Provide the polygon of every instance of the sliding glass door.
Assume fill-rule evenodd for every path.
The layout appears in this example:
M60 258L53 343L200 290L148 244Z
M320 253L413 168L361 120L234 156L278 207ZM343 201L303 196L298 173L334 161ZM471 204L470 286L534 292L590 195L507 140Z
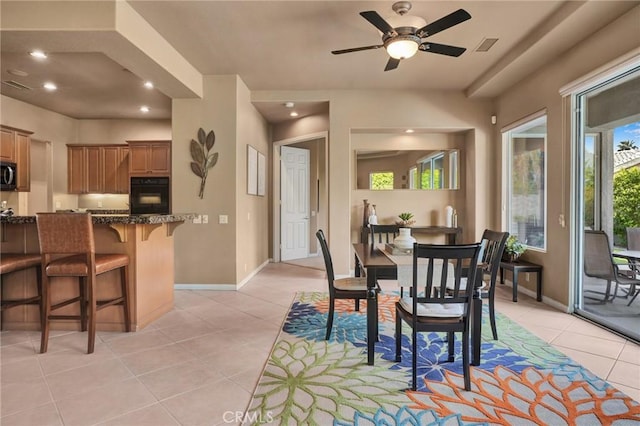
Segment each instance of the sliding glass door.
M636 340L640 340L640 296L629 306L633 286L617 285L614 279L609 284L604 270L594 270L593 265L599 262L600 266L610 262L607 251L592 246L593 238L585 238L585 230L603 231L609 242L609 246L613 253L627 249L626 228L640 226L640 66L625 71L574 95L576 145L575 150L575 205L576 235L575 244L576 286L574 311L578 314ZM640 277L626 261L614 256L614 260L627 275Z

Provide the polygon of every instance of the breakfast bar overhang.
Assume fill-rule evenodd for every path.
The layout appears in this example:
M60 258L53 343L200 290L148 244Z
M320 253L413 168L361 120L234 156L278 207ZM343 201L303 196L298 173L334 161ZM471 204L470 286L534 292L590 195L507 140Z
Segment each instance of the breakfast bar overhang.
M93 216L96 253L126 253L130 259L129 274L130 314L132 331L140 330L173 308L174 268L174 246L173 233L179 225L193 218L192 214L146 215L108 214ZM7 253L39 253L38 234L35 215L0 217L0 255ZM3 329L40 330L39 312L35 306L23 306L7 310L3 315ZM32 269L3 276L4 298L25 297L35 292L36 271ZM104 309L97 314L97 329L104 331L121 331L125 328L122 309ZM52 284L52 301L72 297L78 293L78 280L70 277L54 277ZM119 293L119 281L117 270L100 275L97 285L98 298L108 298ZM52 321L51 329L75 330L80 328L79 321L60 321ZM79 308L77 303L60 309L62 314L77 315Z

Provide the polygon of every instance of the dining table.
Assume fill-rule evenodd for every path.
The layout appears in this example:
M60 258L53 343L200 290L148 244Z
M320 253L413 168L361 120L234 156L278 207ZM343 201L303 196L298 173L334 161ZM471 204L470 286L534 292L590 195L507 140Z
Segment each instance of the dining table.
M375 341L378 333L377 284L377 273L382 270L387 271L391 268L398 268L397 263L392 260L394 256L388 256L379 245L367 243L353 243L353 248L355 255L355 276L366 275L367 289L367 359L368 365L374 365ZM482 276L481 274L474 287L471 308L471 344L472 348L471 365L476 366L480 364L481 344L482 302L479 289L482 284Z

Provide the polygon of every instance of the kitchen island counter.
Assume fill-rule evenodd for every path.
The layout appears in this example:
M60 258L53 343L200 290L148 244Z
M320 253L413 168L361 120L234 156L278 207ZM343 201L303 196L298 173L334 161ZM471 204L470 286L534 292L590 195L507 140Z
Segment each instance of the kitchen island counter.
M173 233L178 226L193 219L194 214L144 215L112 214L91 214L93 218L96 253L124 253L130 257L129 273L130 315L133 330L140 330L173 308L174 267L174 250ZM0 248L2 253L40 253L35 216L1 216L0 221ZM36 307L25 307L8 310L4 313L4 329L28 329L39 330L39 317ZM7 298L32 293L35 270L19 272L3 278ZM123 331L122 309L106 309L98 312L97 330ZM51 282L53 300L76 296L78 290L77 279L66 277L54 277ZM119 293L119 275L116 270L98 276L99 298L108 298ZM52 321L52 329L79 329L79 321ZM76 303L60 310L60 314L74 315L78 310Z

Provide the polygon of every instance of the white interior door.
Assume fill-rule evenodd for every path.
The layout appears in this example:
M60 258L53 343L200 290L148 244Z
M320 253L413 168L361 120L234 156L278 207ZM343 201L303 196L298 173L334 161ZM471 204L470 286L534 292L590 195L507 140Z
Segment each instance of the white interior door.
M310 158L310 150L286 146L282 146L281 151L281 261L308 257L309 249L309 180Z

